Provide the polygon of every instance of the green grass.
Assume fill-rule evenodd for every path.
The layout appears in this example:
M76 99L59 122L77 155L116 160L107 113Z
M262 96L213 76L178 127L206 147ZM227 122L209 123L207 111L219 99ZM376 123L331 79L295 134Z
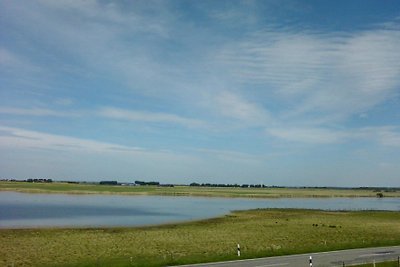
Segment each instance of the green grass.
M267 209L235 212L223 217L200 221L151 227L133 228L83 229L50 229L0 230L0 266L14 265L15 266L162 266L189 263L237 259L236 252L236 243L241 244L242 258L248 258L325 251L353 248L393 245L400 245L400 212L335 212L304 210Z
M155 195L178 196L196 196L219 197L241 197L264 198L295 197L376 197L377 192L372 189L326 189L318 188L314 189L310 188L235 188L188 187L190 186L161 187L153 186L113 186L88 184L46 183L5 182L4 182L0 182L0 191L13 191L35 193L62 193L85 194L119 194L142 195ZM385 197L400 197L400 190L392 192L383 192Z

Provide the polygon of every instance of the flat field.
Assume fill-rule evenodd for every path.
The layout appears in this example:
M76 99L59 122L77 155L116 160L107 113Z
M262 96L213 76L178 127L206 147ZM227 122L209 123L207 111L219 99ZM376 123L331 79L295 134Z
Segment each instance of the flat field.
M307 210L275 209L262 210L240 211L218 218L192 222L151 227L133 228L83 229L34 229L14 230L6 229L0 230L0 266L162 266L189 263L238 259L236 252L237 243L241 244L242 258L246 258L336 250L352 248L400 245L400 212L374 212L370 211L354 212L334 212Z
M156 195L179 196L195 196L218 197L235 197L258 198L283 198L298 197L302 198L319 197L377 197L377 191L373 189L342 189L308 188L225 188L203 187L178 186L172 187L144 186L113 186L88 184L48 183L5 182L0 182L0 190L5 191L13 191L35 193L61 193L84 194L119 194L142 195ZM392 190L389 192L381 192L386 197L400 197L400 190Z

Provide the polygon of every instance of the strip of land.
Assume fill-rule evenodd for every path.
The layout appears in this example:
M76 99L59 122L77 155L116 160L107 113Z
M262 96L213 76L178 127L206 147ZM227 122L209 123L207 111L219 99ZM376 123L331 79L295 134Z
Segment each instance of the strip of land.
M6 229L0 230L0 266L162 266L233 260L237 259L237 243L241 246L242 259L340 250L354 248L389 246L400 246L400 213L383 211L338 212L326 211L277 209L267 209L263 210L240 211L218 218L179 224L137 228L59 229L28 229L18 230Z
M182 186L167 187L157 186L116 186L93 184L75 184L55 182L51 183L6 182L2 181L0 184L0 191L11 191L31 193L57 193L80 194L114 194L137 195L154 195L177 196L192 196L215 197L232 197L255 198L301 198L324 197L400 197L400 189L390 189L390 190L371 188L350 189L332 188L277 188L273 187L261 188L234 188L204 187Z

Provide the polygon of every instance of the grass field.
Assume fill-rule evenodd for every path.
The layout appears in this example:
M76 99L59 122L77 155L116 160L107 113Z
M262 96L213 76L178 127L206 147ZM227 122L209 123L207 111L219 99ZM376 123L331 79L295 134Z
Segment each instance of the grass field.
M304 210L290 210L271 209L234 212L224 217L194 222L142 228L75 229L46 229L0 230L0 266L71 266L160 266L189 263L237 259L236 252L236 244L240 243L243 258L291 254L390 245L400 245L400 212L335 212Z
M302 188L223 188L201 187L180 186L170 187L144 186L114 186L86 184L50 183L3 182L0 182L0 190L16 191L34 193L52 193L97 194L120 194L143 195L158 195L181 196L196 196L219 197L241 197L264 198L295 197L302 197L306 198L311 197L376 197L377 192L372 189L344 189ZM388 192L382 192L385 197L400 197L400 190Z

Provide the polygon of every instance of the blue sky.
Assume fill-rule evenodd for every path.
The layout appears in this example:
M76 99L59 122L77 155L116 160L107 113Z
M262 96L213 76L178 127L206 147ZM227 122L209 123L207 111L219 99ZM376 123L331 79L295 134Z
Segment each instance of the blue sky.
M269 185L308 186L400 186L400 1L343 1L105 1L41 0L19 1L4 0L0 2L0 178L45 178L94 181L113 179L121 181L152 180L168 183L210 182L214 183L263 183Z

